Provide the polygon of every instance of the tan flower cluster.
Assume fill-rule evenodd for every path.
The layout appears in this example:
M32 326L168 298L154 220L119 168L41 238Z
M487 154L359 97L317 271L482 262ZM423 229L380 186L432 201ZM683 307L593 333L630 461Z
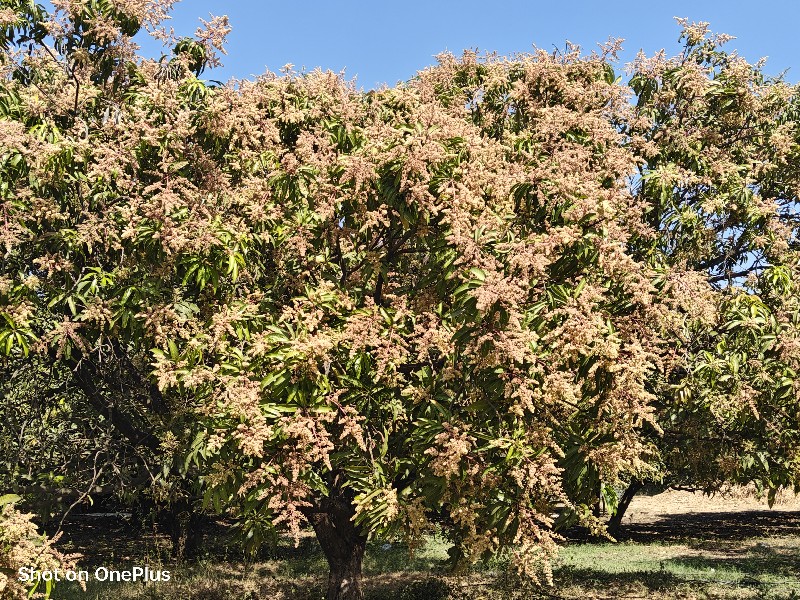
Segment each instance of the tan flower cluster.
M64 555L53 546L58 538L49 538L39 533L36 526L31 520L33 515L18 511L12 503L5 503L0 508L0 597L12 600L25 600L31 596L32 590L15 576L18 570L24 567L40 571L71 570L76 568L75 562L79 555ZM32 597L44 597L44 591L40 590ZM85 592L85 582L81 581L81 585Z
M449 479L459 474L463 466L462 461L470 452L476 440L464 431L460 431L458 427L453 427L446 423L444 425L446 431L437 435L435 439L435 446L424 451L432 457L430 465L432 471L435 475Z
M15 24L18 20L18 17L15 11L9 8L0 9L0 26L4 27Z

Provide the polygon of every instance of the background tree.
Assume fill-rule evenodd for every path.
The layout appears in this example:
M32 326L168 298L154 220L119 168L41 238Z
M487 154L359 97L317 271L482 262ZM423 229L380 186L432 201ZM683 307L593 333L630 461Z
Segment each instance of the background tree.
M93 181L89 205L83 204L87 174L81 164L93 145L110 141L109 128L120 124L123 104L133 100L135 47L130 38L143 26L155 33L169 3L62 3L54 16L33 2L5 3L2 16L3 75L2 108L4 135L28 130L35 149L48 148L46 159L37 165L45 177L29 182L43 212L32 217L63 226L51 241L44 265L33 262L37 257L12 251L18 235L29 236L38 230L9 222L9 212L32 206L14 194L15 181L32 173L24 155L13 151L3 153L4 273L14 275L0 279L0 291L7 300L19 299L20 290L11 288L15 276L26 282L35 302L3 314L5 328L0 334L0 343L9 357L2 368L12 376L4 384L5 442L14 461L8 464L3 484L35 499L63 495L62 513L77 496L90 501L90 491L113 489L127 501L167 503L173 512L169 528L176 542L186 537L185 525L192 523L189 500L196 495L197 481L176 457L169 426L181 433L180 411L171 410L154 384L148 381L149 357L127 337L116 338L97 328L86 336L94 341L86 346L70 330L61 341L30 354L34 333L18 326L33 307L42 330L51 330L64 313L76 316L101 286L111 285L110 275L98 263L76 259L72 244L87 242L83 249L91 255L96 234L84 209L105 211L109 180ZM198 72L217 59L202 28L198 40L176 42L174 58L153 65L159 79L174 77L190 68ZM36 289L42 274L62 273L50 278L49 298ZM127 324L133 315L121 312L116 316ZM26 478L46 487L34 492ZM47 514L58 508L40 506ZM127 294L140 293L132 285Z
M800 488L795 449L800 425L797 403L800 393L797 380L798 270L798 120L796 88L763 73L763 63L753 65L721 48L731 36L709 34L708 24L681 21L685 51L674 59L638 57L630 84L637 95L635 118L629 122L630 141L642 158L633 190L648 205L647 221L660 233L646 248L663 263L688 268L705 278L714 294L712 302L693 309L685 305L687 316L682 334L675 340L683 353L684 364L660 384L659 422L665 432L658 440L665 482L714 492L731 483L755 483L759 490L766 490L771 504L779 487Z

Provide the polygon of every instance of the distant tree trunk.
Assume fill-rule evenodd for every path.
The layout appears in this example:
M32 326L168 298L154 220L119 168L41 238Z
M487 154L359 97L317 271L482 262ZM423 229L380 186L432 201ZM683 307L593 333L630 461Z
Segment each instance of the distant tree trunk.
M329 565L329 574L326 600L363 600L362 577L362 564L366 546L366 538L352 520L355 513L351 500L340 491L335 495L321 501L321 510L313 512L308 515L315 532Z
M615 535L619 532L622 520L626 511L635 495L643 488L644 483L634 478L623 493L617 506L616 512L609 520L607 526L610 534Z
M172 544L172 557L179 561L196 559L199 555L202 548L203 536L202 530L203 520L203 515L195 511L190 500L180 500L164 512L167 519L167 528L169 532Z
M602 481L598 481L597 486L597 500L592 507L592 512L593 516L598 518L602 516L605 511L605 504L603 492L603 485Z

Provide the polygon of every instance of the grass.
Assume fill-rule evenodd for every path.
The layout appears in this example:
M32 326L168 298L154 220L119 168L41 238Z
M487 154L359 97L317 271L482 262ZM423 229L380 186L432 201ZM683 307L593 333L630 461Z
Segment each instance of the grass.
M582 599L653 598L658 600L685 599L800 599L800 512L774 516L771 522L747 521L732 513L727 521L717 516L697 515L697 525L683 517L680 522L629 529L629 540L616 543L572 539L565 544L554 567L554 587L536 590L507 575L502 560L476 566L472 572L455 577L443 571L442 564L447 557L448 544L433 535L411 559L404 544L370 543L364 565L367 600L463 600ZM110 583L90 582L86 593L73 584L59 583L52 597L56 600L322 600L328 566L314 538L309 535L296 548L290 539L283 539L251 563L243 563L232 552L213 547L208 557L195 564L176 567L168 561L163 547L154 540L124 546L125 550L108 554L115 544L108 544L104 553L93 552L94 564L113 564L116 570L137 564L171 570L172 580L168 583ZM84 553L102 546L94 539Z
M617 544L580 544L568 546L562 551L556 573L560 595L570 598L752 598L800 598L800 536L776 538L751 538L743 540L716 541L712 547L699 541L664 543L625 542Z

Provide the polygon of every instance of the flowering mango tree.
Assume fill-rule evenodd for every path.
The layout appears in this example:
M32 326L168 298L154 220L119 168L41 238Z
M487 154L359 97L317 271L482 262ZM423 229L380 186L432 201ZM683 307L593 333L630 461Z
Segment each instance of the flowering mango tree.
M780 79L764 76L762 63L751 65L735 54L722 50L730 36L710 34L707 24L682 21L685 49L678 57L637 58L630 83L638 98L628 129L641 155L634 191L649 206L647 221L659 234L654 240L655 253L664 264L690 269L709 282L703 295L686 295L698 318L687 319L676 341L683 363L659 383L658 421L665 433L658 437L660 472L668 483L713 492L730 483L753 483L773 503L778 488L800 489L797 449L800 427L798 366L799 350L798 264L800 209L798 202L798 91Z
M576 523L604 531L592 508L620 482L658 476L666 423L697 398L705 408L731 390L697 366L720 319L730 323L732 302L764 302L789 329L795 231L767 199L781 180L791 198L793 129L765 115L758 126L782 129L783 146L764 142L775 162L756 190L737 165L686 162L713 159L682 115L696 106L681 93L668 97L668 67L642 60L632 83L640 104L612 70L613 44L588 57L576 49L506 58L446 55L404 85L365 93L332 73L286 71L214 86L198 77L217 63L229 25L224 17L205 22L192 39L172 40L160 26L171 3L139 0L59 0L54 14L26 0L13 0L0 13L0 160L3 166L0 193L0 347L8 362L47 361L67 369L80 401L146 458L154 488L166 497L180 489L200 492L205 509L234 514L255 547L280 527L296 535L309 523L330 564L328 599L361 598L361 563L369 537L404 537L412 547L435 525L453 542L453 566L505 551L528 576L546 582L560 526ZM765 267L759 285L740 292L713 284L743 259L727 256L727 236L749 226L737 255ZM138 58L132 36L143 29L166 38L173 54L158 61ZM765 98L792 124L791 95L783 85L764 83ZM736 212L717 199L719 180L746 194ZM792 369L791 335L782 332L769 351L781 353L781 369ZM723 137L729 113L721 106L702 132ZM726 361L747 326L723 325L732 345L716 348ZM694 89L716 79L686 58ZM777 274L783 278L774 301L759 292ZM729 96L762 98L746 81ZM748 405L762 388L752 387L736 401ZM698 193L690 202L680 185ZM773 372L766 362L752 373ZM754 409L740 418L762 418Z

